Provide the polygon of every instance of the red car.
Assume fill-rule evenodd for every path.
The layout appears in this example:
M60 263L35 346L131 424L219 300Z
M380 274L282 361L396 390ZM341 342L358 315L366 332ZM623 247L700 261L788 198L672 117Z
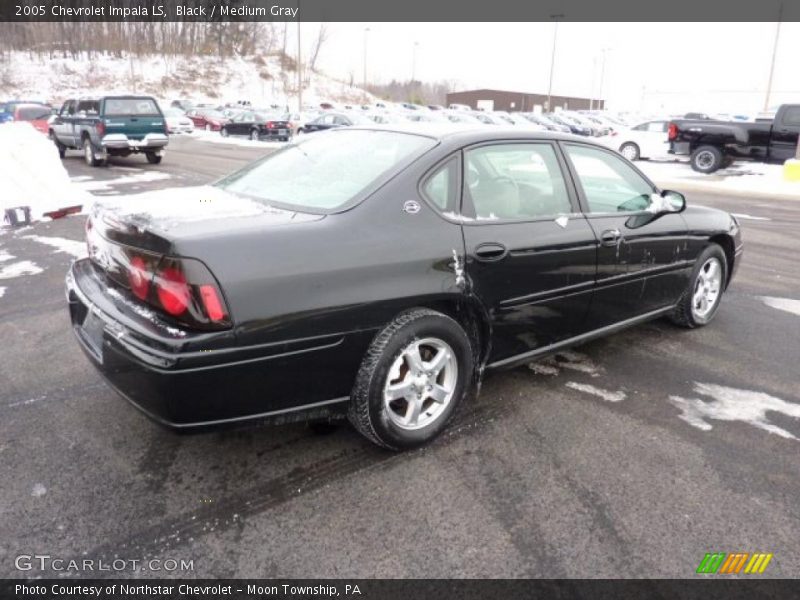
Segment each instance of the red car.
M195 127L209 131L219 131L223 125L230 120L225 115L219 111L211 109L204 109L194 109L187 111L186 116L193 122Z
M33 127L45 134L48 134L48 120L51 115L52 110L50 106L38 104L20 104L15 107L13 115L14 121L25 121L30 122Z

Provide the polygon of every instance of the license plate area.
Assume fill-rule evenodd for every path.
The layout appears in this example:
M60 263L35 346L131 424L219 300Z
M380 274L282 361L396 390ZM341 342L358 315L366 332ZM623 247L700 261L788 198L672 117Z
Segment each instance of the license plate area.
M280 129L279 131L279 135L283 136L287 135L287 130L285 129Z
M88 349L101 364L103 361L103 336L105 325L102 319L96 316L90 309L78 330L81 337L85 343Z

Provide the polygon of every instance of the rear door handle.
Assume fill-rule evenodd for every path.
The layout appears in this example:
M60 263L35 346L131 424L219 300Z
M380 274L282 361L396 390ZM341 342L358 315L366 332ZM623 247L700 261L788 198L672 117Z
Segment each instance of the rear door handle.
M475 252L476 259L485 262L498 261L504 258L508 253L507 247L500 243L492 242L481 243L476 249Z
M601 241L602 245L607 246L615 246L619 242L621 235L619 229L604 230L601 235Z

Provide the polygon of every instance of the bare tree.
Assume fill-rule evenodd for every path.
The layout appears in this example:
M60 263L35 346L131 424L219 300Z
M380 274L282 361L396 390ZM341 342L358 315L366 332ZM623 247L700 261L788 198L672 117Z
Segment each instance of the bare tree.
M329 36L329 31L326 24L322 23L319 28L317 36L314 43L309 64L310 71L316 71L316 63L323 45L324 45Z

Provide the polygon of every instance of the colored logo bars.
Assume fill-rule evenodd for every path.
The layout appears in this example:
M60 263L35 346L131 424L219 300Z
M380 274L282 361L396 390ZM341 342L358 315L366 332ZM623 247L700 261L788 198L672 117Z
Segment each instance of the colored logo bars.
M764 572L773 557L773 553L732 553L728 554L719 552L717 553L706 553L696 571L699 574L738 574L742 572L746 574L760 574Z

